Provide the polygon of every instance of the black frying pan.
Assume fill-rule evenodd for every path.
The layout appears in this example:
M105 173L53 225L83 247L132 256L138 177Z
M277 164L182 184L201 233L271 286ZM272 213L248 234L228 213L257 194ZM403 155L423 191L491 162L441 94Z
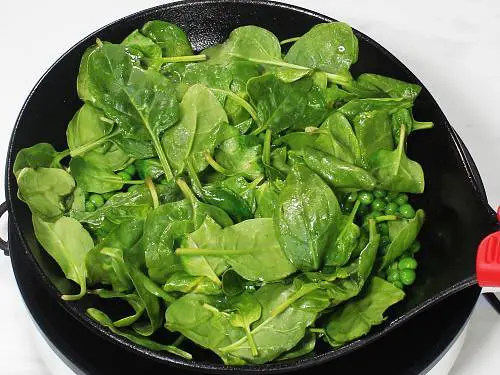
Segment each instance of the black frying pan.
M29 209L16 196L17 186L12 171L15 156L20 149L41 142L53 143L57 149L65 149L65 127L81 103L77 96L75 82L81 57L86 48L94 43L95 38L117 42L147 21L153 19L162 19L178 24L187 32L195 50L200 50L225 39L235 27L250 24L258 25L269 29L281 39L302 34L318 23L332 21L329 17L287 5L264 1L208 1L173 3L143 11L115 22L90 35L72 48L52 66L39 82L28 98L19 116L13 132L7 157L6 193L10 219L20 237L21 248L36 266L40 280L68 312L93 332L123 347L164 362L205 372L288 372L326 362L362 347L386 334L437 301L476 282L475 261L477 246L483 237L497 229L495 214L488 205L477 171L465 147L428 91L424 87L414 107L415 118L435 122L435 128L429 133L413 134L408 151L411 158L420 162L426 174L426 192L415 198L414 204L425 209L428 216L421 235L423 249L419 254L418 280L408 291L406 299L390 311L384 324L371 331L366 337L335 350L321 343L312 355L293 361L255 366L235 367L224 366L214 355L205 350L190 348L195 360L189 361L164 353L150 351L112 334L85 315L85 308L100 302L89 296L78 302L61 302L60 293L72 293L74 286L64 277L50 257L41 249L34 236ZM364 72L378 73L423 85L403 64L377 43L358 31L360 60L353 68L354 75Z

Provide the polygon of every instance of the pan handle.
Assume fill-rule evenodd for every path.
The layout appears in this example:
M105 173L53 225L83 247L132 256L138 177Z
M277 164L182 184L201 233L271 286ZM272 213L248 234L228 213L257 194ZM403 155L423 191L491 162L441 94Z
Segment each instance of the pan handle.
M490 234L482 240L478 247L476 259L476 275L479 286L483 287L483 292L500 291L500 231L498 231ZM500 207L498 207L497 214L497 219L500 223Z
M9 246L7 241L6 241L0 237L0 250L3 250L4 253L7 257L9 254ZM7 204L7 202L4 202L0 204L0 217L4 215L6 213L8 209Z

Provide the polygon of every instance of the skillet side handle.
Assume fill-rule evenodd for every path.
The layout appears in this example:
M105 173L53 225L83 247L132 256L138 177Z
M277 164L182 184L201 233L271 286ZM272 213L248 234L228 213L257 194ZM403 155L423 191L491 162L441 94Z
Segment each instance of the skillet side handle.
M4 255L9 256L9 247L8 242L3 239L0 236L0 251L1 249L4 253ZM8 211L7 202L2 202L4 203L0 204L0 217L2 216Z
M476 275L479 286L487 289L482 292L490 292L492 288L500 288L500 231L497 231L486 236L479 245L476 258ZM497 218L500 223L500 206L497 211Z

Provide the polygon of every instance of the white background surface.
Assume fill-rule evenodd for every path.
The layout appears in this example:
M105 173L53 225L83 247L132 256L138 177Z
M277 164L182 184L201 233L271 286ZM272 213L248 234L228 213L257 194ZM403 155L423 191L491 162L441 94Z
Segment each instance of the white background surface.
M451 123L466 143L482 175L491 205L495 206L500 203L500 180L498 166L500 135L500 2L493 0L474 0L404 2L400 0L352 1L307 0L286 2L314 10L347 22L373 38L387 48L414 72L433 94ZM17 0L2 3L0 69L1 96L0 113L0 171L4 170L4 157L11 131L18 113L28 93L47 68L70 47L92 31L114 20L139 10L162 3L161 1L137 0L106 1L88 0L81 2L64 0L52 1L34 1ZM58 366L52 362L48 365L41 359L43 351L33 338L33 328L16 287L8 258L0 257L0 374L34 374L41 375L55 373ZM468 335L458 361L452 371L452 375L487 375L500 373L500 357L494 353L500 346L500 319L482 299L472 318ZM6 234L6 220L0 221L0 233ZM0 199L5 194L1 188ZM290 36L296 36L291 29Z

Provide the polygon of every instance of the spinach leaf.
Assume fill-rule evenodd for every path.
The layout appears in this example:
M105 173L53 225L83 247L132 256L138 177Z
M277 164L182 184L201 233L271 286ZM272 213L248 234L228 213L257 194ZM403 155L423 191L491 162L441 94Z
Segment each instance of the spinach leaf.
M368 168L370 157L380 150L387 150L392 151L394 147L392 133L392 129L389 116L387 111L370 111L368 112L363 112L356 116L353 121L355 132L359 143L361 154L361 166Z
M343 216L339 228L340 229L339 234L336 240L333 244L327 251L325 258L325 266L344 266L349 260L358 243L358 239L360 235L360 229L354 222L355 216L360 203L357 201L349 216Z
M266 181L256 189L255 193L256 205L255 218L272 218L276 210L278 203L279 195L270 183Z
M325 97L323 91L314 84L312 78L304 78L292 83L285 83L270 73L262 76L250 79L247 84L247 91L253 105L255 106L260 123L259 128L253 133L257 134L266 129L270 129L277 134L291 127L294 129L303 129L308 126L315 126L321 123L326 116L327 112Z
M349 121L353 121L356 116L364 112L381 111L394 112L402 108L408 108L412 107L412 103L410 100L403 98L368 98L364 99L354 99L348 102L339 108L338 111L344 115Z
M224 110L214 95L205 86L197 84L189 88L184 97L181 103L181 117L179 122L164 133L162 141L164 147L169 161L174 169L174 173L178 175L183 172L187 161L190 161L197 172L204 170L208 164L205 158L206 154L212 154L215 148L221 141L221 136L228 120Z
M373 277L362 297L354 301L349 301L333 313L329 318L329 322L326 326L326 331L325 339L334 347L338 347L367 334L372 326L382 323L384 319L383 314L389 307L402 300L406 296L404 292L390 283L378 277Z
M53 146L47 143L39 143L28 148L23 148L17 153L13 168L13 172L17 179L22 169L27 168L37 169L41 167L48 168L60 168L59 160L65 155L56 151Z
M222 280L222 289L225 295L231 297L236 296L244 292L247 287L248 281L243 278L235 271L231 269L227 269L222 275L221 282Z
M103 249L130 249L142 238L143 230L144 220L138 219L131 219L118 225L89 251L86 256L85 262L88 272L87 278L90 285L96 285L100 284L107 285L111 285L114 292L123 292L132 290L133 286L123 262L107 255L103 254Z
M89 227L91 231L97 235L102 236L108 233L121 223L140 218L144 219L153 206L151 194L148 188L144 186L137 186L133 189L131 189L127 192L121 192L114 195L101 207L93 212L73 212L72 216ZM156 190L161 204L179 200L182 198L176 184L169 185L156 185Z
M289 360L297 358L302 357L310 353L315 349L316 339L316 334L308 330L303 339L293 348L276 359L279 361Z
M208 278L199 276L192 276L183 271L179 271L169 274L163 288L167 292L195 293L209 295L216 295L221 294L220 284L218 285Z
M395 144L398 145L400 140L400 131L402 126L406 127L405 128L405 132L407 138L412 131L430 129L434 126L432 122L420 122L415 120L410 110L406 109L400 109L392 114L391 118L392 130Z
M418 85L398 80L393 78L371 73L363 73L357 79L349 85L344 86L347 90L365 98L369 97L374 98L372 97L386 96L394 98L405 98L414 101L421 91L421 87Z
M286 175L289 173L290 167L287 162L288 156L287 150L286 147L279 147L274 149L271 153L270 158L271 164L275 169L279 170L282 174Z
M116 327L126 327L131 325L137 321L142 315L145 309L144 303L139 296L133 293L129 294L119 292L115 292L104 289L98 289L87 292L90 294L96 295L104 299L115 299L113 298L121 299L128 303L135 312L131 315L127 316L113 322L112 324Z
M227 227L221 232L211 233L211 237L219 238L218 248L180 248L176 250L176 254L180 256L189 256L210 255L224 258L230 267L244 278L248 280L277 281L295 272L295 268L284 255L274 232L272 225L272 219L263 218L261 219L252 219Z
M94 243L90 235L82 226L79 222L74 219L66 217L62 217L54 222L48 222L35 215L32 218L35 235L38 241L49 254L58 264L67 278L77 283L80 287L80 292L75 295L63 295L62 300L77 300L85 296L87 289L86 283L87 271L85 260L87 253L94 247Z
M157 156L155 149L152 142L148 140L142 140L126 137L120 133L113 137L113 142L115 144L132 158L137 159L142 159L151 158Z
M70 168L71 173L80 188L87 192L104 193L119 190L126 184L142 184L145 182L141 180L125 180L109 170L99 165L94 164L81 157L76 157L71 159Z
M64 169L38 167L37 169L26 167L19 171L17 175L18 193L18 198L25 202L29 207L33 214L45 220L54 220L66 212L65 198L71 194L75 187L75 181Z
M135 30L130 34L123 40L121 44L129 48L134 54L136 51L139 58L145 57L147 58L145 61L146 65L151 68L158 71L162 65L160 60L158 59L162 57L162 48L157 44L150 38L140 33L139 30Z
M310 169L321 177L333 188L353 189L358 190L372 190L376 185L376 179L370 173L363 169L352 164L343 161L333 156L318 150L306 146L304 150L298 154L302 156L305 163Z
M219 348L229 345L233 342L246 334L242 328L233 326L230 321L230 314L216 308L215 305L219 304L217 297L193 293L189 293L169 305L166 311L165 318L166 322L165 326L169 331L178 332L197 344L213 351L221 357L225 364L237 364L241 365L247 363L243 360L238 358L230 353L228 354L221 352Z
M185 234L190 233L199 228L202 224L206 216L210 216L220 225L224 226L231 225L232 221L226 213L218 208L198 201L184 182L179 182L182 190L187 198L187 199L162 205L148 214L144 228L144 235L143 240L145 253L146 263L149 275L154 281L161 283L165 282L169 273L180 270L182 266L174 253L175 244L179 242Z
M380 269L384 269L390 264L404 253L416 239L425 219L425 212L421 209L416 212L416 216L412 219L406 220L407 219L402 219L395 221L391 221L389 224L389 235L391 242L387 249L386 253L383 257L381 262Z
M334 194L321 178L305 166L298 164L294 164L286 180L285 187L280 191L277 211L274 217L274 224L279 241L284 252L288 258L299 270L306 271L318 269L322 264L327 244L336 236L335 229L340 218L340 207Z
M94 308L87 309L87 314L93 319L107 328L114 333L118 335L126 338L132 342L136 344L152 350L159 351L166 351L171 353L182 357L186 359L192 359L192 355L174 346L170 345L165 345L158 343L154 341L137 335L131 332L127 332L119 330L113 323L111 319L103 312Z
M182 267L174 253L174 244L176 240L180 240L182 236L195 230L192 218L192 206L190 202L186 200L169 203L160 206L148 214L144 227L144 233L143 242L146 264L149 275L153 280L161 283L165 282L169 273L180 270Z
M402 124L400 132L400 139L397 147L394 151L380 150L371 156L369 160L369 165L370 169L377 180L380 188L393 191L413 193L423 193L425 183L424 174L420 164L408 158L405 153L405 128Z
M318 284L295 282L291 286L278 283L265 285L253 294L262 307L262 314L260 319L252 324L251 334L258 350L258 356L253 356L246 334L238 340L229 345L219 348L218 351L235 357L246 362L258 364L267 362L278 357L283 353L292 349L302 340L308 327L315 321L319 313L328 307L328 296L322 291L318 289Z
M126 47L107 43L91 49L82 60L79 73L80 77L79 82L83 82L83 87L79 87L79 94L82 99L90 102L104 111L107 117L114 121L126 137L135 138L141 140L151 140L164 169L168 180L172 178L172 173L159 138L161 133L176 123L179 117L178 104L175 95L175 89L168 79L153 70L144 70L139 67L139 62L131 55Z
M146 23L141 29L141 33L149 38L159 46L164 57L191 55L193 54L190 42L182 29L171 23L158 20L154 20Z
M68 145L72 156L79 156L83 157L90 162L112 170L117 170L122 169L129 159L129 155L119 147L109 141L114 139L119 133L113 130L114 125L112 121L105 118L103 112L90 104L86 103L78 110L68 125L66 133Z
M361 251L359 257L355 259L343 269L339 269L332 275L324 275L327 282L320 283L321 287L325 289L329 296L331 306L335 306L358 295L362 289L365 283L370 275L374 265L380 240L380 236L377 232L374 220L369 220L369 240Z
M195 256L181 257L181 262L185 271L192 276L204 276L210 279L216 284L220 285L221 281L218 277L229 267L223 258L199 255L201 256ZM200 227L195 231L185 236L181 244L182 248L204 248L213 249L218 247L222 229L211 217L207 216Z
M160 178L164 173L162 168L161 163L158 159L154 158L155 159L147 159L137 160L135 163L139 177L144 180L148 177L156 180Z
M330 22L316 25L294 43L288 52L285 57L285 61L307 67L317 69L333 74L337 75L344 81L349 82L351 78L349 71L350 66L357 61L358 55L358 41L350 26L341 22Z
M215 158L218 163L233 175L238 174L250 179L254 179L257 178L263 174L263 168L261 164L262 152L262 144L257 136L247 135L239 135L226 140L220 145L215 153Z
M313 148L318 147L317 141L318 137L317 133L311 132L291 132L277 138L273 143L277 146L283 145L287 145L291 150L299 151L303 150L306 146L313 147Z
M231 305L236 311L231 314L230 321L233 326L243 328L250 346L252 354L254 357L258 356L258 349L253 338L251 331L251 324L260 319L262 312L262 307L254 295L247 292L244 292L231 300L232 304Z
M311 147L317 148L334 156L335 157L351 164L360 165L361 152L358 140L348 120L339 112L334 112L319 126L318 136L315 142L317 144Z

